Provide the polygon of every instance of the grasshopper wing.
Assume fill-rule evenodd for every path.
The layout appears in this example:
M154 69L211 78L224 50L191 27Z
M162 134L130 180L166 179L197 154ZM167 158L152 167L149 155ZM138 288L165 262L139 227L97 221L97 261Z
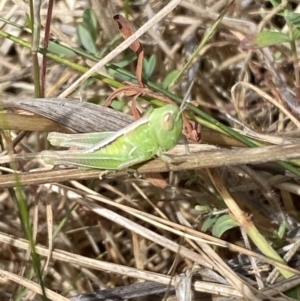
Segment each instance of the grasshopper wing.
M118 170L120 165L128 161L128 157L123 157L118 154L110 154L100 155L96 152L92 153L72 153L49 151L42 151L41 156L42 160L46 163L56 165L68 165L80 167L85 168L92 168L108 170ZM134 160L133 159L134 163L138 160Z
M115 134L117 132L97 132L93 133L71 134L65 134L56 132L52 132L50 133L49 133L47 138L51 145L55 146L66 147L73 147L73 146L84 149L88 149L92 147L107 138Z

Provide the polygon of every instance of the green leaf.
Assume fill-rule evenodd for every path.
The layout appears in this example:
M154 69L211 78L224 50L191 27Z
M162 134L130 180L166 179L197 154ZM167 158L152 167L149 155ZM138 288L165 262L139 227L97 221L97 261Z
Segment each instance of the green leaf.
M129 53L129 54L125 56L118 62L114 63L114 65L120 68L123 68L127 66L131 63L135 61L136 59L136 55L132 52Z
M131 53L122 58L119 62L113 64L116 66L120 68L123 68L127 66L136 60L136 56L133 52L129 52ZM133 81L131 77L127 76L128 75L120 74L117 70L109 69L108 70L108 74L114 78L120 81L127 81L131 82Z
M276 51L275 50L274 55L275 60L279 60L282 56L282 52L278 51Z
M170 84L171 84L178 74L179 72L178 70L174 70L170 72L165 78L162 84L163 88L166 89L168 88Z
M62 57L65 57L76 56L75 52L74 52L68 48L62 45L56 43L52 41L49 41L48 49L49 51L54 53Z
M238 223L234 220L227 214L226 215L222 215L222 216L218 218L213 228L212 232L213 236L220 237L228 230L238 226Z
M280 225L277 233L278 237L282 239L283 238L286 231L286 222L284 221L282 221Z
M22 228L24 232L25 236L29 242L29 247L30 253L32 260L32 266L37 277L40 283L42 291L42 300L47 300L46 296L45 287L42 275L41 260L39 255L36 251L36 245L35 238L33 234L33 231L29 212L28 201L22 186L18 175L16 175L16 186L15 195L19 211Z
M111 106L114 109L118 111L122 111L126 108L127 104L126 102L120 100L116 100L116 99L112 101Z
M85 87L86 87L90 86L96 82L96 79L94 78L90 78L92 77L89 78L83 82L82 86Z
M284 17L286 21L291 23L292 24L296 25L300 25L300 14L298 13L293 12L289 12L285 14Z
M143 67L144 70L143 75L145 79L149 79L153 73L155 69L156 65L156 55L153 54L148 60L144 58Z
M95 54L97 53L97 49L93 38L90 32L83 24L79 24L76 28L78 37L81 44L87 51L93 54Z
M26 13L26 15L27 27L31 29L32 31L33 29L33 25L29 14Z
M86 9L83 14L83 25L87 28L90 33L92 37L94 42L96 42L98 34L98 23L96 18L92 10L90 9Z
M196 205L195 208L195 210L199 212L199 214L206 214L212 212L212 209L207 205Z
M274 7L276 7L280 5L281 4L281 0L270 0L270 1Z
M294 40L299 40L300 38L300 28L295 28L295 31L294 29L293 34Z
M289 290L285 293L285 295L293 300L300 300L300 287L299 285Z
M214 225L218 218L216 217L218 216L212 216L208 218L207 218L203 224L201 228L201 231L204 232L205 232Z
M241 48L246 49L254 49L266 47L282 43L289 42L290 40L288 35L279 32L265 31L266 32L262 32L255 34L247 36L244 40L241 41L240 46Z
M117 42L122 38L121 34L117 34L113 39L109 41L104 45L102 45L101 50L99 52L99 58L102 58L105 53L114 47Z

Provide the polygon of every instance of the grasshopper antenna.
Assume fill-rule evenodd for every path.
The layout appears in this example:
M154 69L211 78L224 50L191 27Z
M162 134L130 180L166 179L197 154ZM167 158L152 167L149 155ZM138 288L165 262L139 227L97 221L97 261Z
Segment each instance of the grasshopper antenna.
M190 101L188 101L188 100L190 96L191 91L194 84L194 80L192 80L186 92L182 102L180 108L178 116L180 116L185 109L187 105ZM190 154L190 153L186 136L184 140L185 150L186 154Z
M179 116L184 111L186 107L189 102L188 100L193 86L195 81L193 80L192 80L186 92L183 100L180 106Z

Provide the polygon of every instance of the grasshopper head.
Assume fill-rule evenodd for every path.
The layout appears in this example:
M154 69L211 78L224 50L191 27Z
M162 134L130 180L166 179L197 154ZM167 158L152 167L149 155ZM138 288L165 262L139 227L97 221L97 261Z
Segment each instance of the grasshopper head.
M178 142L181 136L182 132L183 124L182 117L179 110L178 106L171 104L166 105L166 106L156 109L150 114L149 118L149 122L155 136L157 144L161 147L163 151L171 150Z

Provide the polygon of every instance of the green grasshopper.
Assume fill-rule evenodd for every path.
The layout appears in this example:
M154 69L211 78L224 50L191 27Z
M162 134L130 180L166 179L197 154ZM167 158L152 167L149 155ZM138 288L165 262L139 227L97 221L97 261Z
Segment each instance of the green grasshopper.
M45 163L56 164L70 164L76 166L87 168L97 168L107 170L122 170L150 159L156 155L165 161L170 162L172 159L162 153L176 146L182 134L183 122L180 109L176 105L168 104L163 107L155 109L150 113L121 130L116 132L105 132L81 134L64 134L53 132L48 134L48 139L52 145L65 147L76 146L82 149L82 152L72 153L61 153L53 151L45 151L41 152L41 157Z

